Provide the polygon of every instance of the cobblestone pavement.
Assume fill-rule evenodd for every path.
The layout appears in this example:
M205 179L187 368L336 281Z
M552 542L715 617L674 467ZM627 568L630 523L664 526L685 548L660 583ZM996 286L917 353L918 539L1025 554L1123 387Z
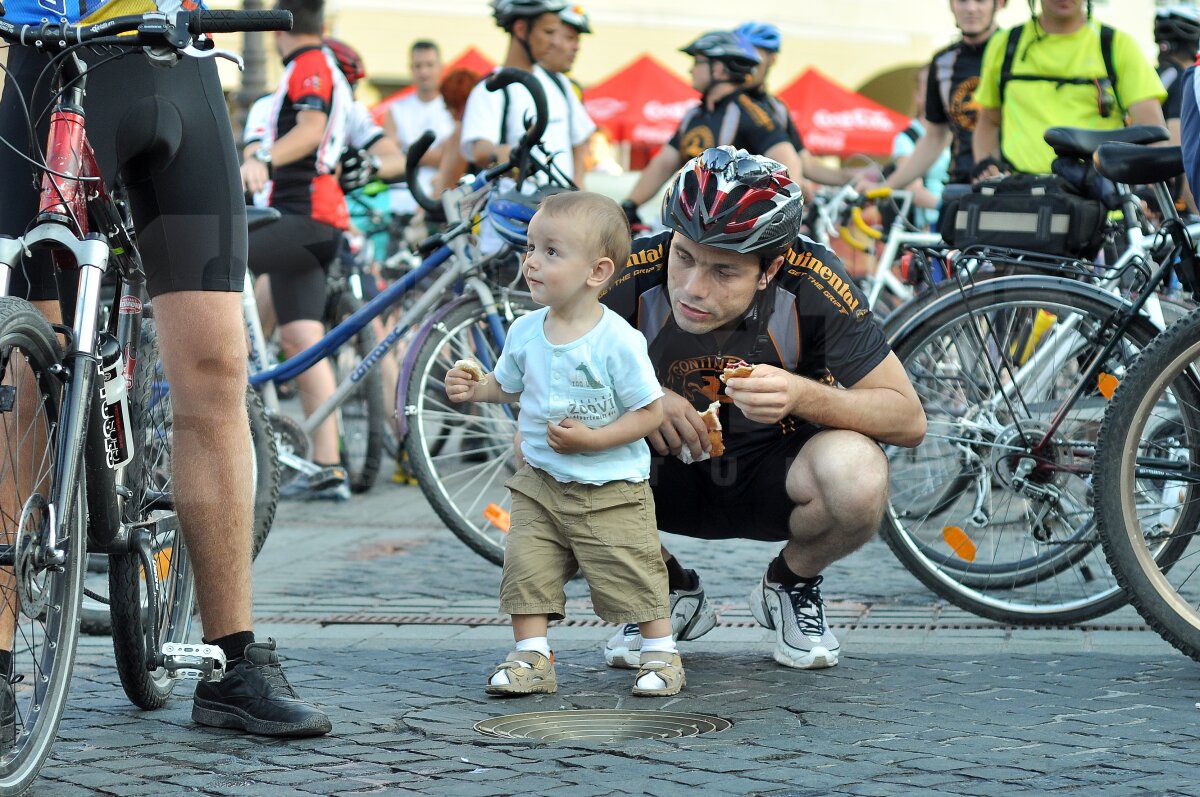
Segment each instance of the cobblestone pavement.
M470 552L442 527L416 488L384 484L344 505L284 504L256 569L258 635L277 637L294 685L330 710L336 730L330 738L295 741L266 740L191 725L188 689L156 713L134 710L120 691L107 638L85 637L59 741L33 793L37 795L240 795L335 794L540 795L721 795L1080 794L1198 794L1200 667L1173 651L1127 610L1076 629L1008 629L942 606L877 541L829 571L825 587L843 653L841 666L817 673L788 670L771 662L769 633L753 624L744 599L775 550L772 545L668 540L685 564L698 568L721 613L722 623L703 639L682 644L689 684L677 699L636 699L629 695L631 672L606 669L599 648L612 630L591 615L582 583L569 585L571 621L551 631L558 658L559 694L514 700L487 699L482 689L485 676L511 645L510 630L494 615L500 570ZM734 723L726 732L676 740L542 743L486 737L472 730L479 720L513 713L578 708L656 709L717 715Z

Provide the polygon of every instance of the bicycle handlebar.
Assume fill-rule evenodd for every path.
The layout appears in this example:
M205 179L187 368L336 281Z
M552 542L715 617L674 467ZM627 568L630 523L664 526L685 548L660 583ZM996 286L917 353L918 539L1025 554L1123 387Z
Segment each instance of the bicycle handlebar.
M539 80L528 71L505 66L487 78L484 86L490 91L498 91L514 83L520 83L528 90L534 102L535 118L511 153L507 161L488 168L481 176L485 181L489 181L496 176L517 168L524 174L524 166L533 145L540 141L548 122L548 114L545 93ZM425 194L419 182L415 177L421 160L436 139L436 134L428 129L410 147L406 156L406 173L410 192L418 205L430 213L438 213L441 209L440 204Z

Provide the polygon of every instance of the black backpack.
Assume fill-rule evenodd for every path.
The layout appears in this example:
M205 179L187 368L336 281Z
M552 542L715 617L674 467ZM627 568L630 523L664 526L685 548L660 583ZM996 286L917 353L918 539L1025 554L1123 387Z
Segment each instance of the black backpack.
M1100 38L1101 52L1107 77L1099 79L1063 76L1023 75L1012 73L1012 67L1022 30L1030 23L1006 31L1007 38L1004 55L1001 67L999 89L1001 105L1003 105L1007 84L1012 80L1051 82L1061 85L1096 85L1099 93L1098 100L1101 116L1106 117L1111 114L1111 105L1106 112L1107 99L1110 91L1117 108L1123 116L1126 110L1120 99L1117 89L1117 78L1113 57L1114 28L1102 24L1100 28Z

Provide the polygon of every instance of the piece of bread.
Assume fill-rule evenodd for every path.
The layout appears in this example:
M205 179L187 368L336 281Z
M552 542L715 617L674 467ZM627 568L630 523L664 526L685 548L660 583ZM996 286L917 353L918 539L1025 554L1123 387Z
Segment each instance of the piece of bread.
M701 415L707 429L711 447L709 453L711 457L721 456L724 452L722 429L718 414L720 402L713 402Z
M484 384L486 380L485 372L479 363L472 359L460 359L453 364L452 368L465 371L471 376L472 380Z
M727 383L728 378L741 378L750 376L755 366L740 360L724 367L723 372L720 376L721 383Z

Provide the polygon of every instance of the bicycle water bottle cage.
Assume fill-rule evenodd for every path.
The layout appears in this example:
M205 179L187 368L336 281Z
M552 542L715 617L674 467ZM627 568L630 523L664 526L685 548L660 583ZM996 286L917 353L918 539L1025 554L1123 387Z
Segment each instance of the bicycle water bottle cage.
M173 643L168 642L162 645L163 666L170 678L214 682L222 680L226 670L227 661L223 650L217 645Z

